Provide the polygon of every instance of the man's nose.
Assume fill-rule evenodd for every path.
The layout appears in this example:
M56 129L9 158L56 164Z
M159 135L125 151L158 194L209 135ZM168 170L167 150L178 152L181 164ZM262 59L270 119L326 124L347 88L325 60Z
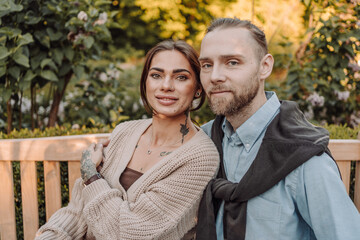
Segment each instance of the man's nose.
M226 79L224 70L222 66L217 64L214 64L213 67L210 77L211 82L215 83L220 82L224 82L225 80Z

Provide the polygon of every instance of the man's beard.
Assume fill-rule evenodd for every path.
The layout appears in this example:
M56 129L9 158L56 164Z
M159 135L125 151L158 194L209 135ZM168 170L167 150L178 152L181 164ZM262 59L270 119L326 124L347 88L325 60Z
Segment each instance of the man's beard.
M237 93L238 92L231 91L233 95L233 97L230 101L225 98L213 98L215 99L208 98L210 107L213 112L217 115L219 115L232 116L241 112L250 105L250 104L256 96L258 92L259 88L259 83L258 79L254 78L252 80L252 84L248 87ZM212 91L221 89L219 88L221 87L215 87Z

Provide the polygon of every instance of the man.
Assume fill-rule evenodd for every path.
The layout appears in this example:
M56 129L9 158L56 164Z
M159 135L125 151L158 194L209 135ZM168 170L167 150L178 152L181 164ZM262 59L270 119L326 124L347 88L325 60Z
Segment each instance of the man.
M275 240L342 239L347 240L360 239L360 215L349 197L341 180L337 166L327 147L329 139L327 131L309 123L298 109L295 103L288 101L279 101L275 92L264 92L264 81L271 73L275 59L268 53L265 34L250 22L237 19L222 18L214 21L209 27L201 45L200 57L201 71L200 77L211 107L217 117L202 127L212 138L217 146L222 159L217 178L211 181L205 191L200 205L197 229L197 239Z

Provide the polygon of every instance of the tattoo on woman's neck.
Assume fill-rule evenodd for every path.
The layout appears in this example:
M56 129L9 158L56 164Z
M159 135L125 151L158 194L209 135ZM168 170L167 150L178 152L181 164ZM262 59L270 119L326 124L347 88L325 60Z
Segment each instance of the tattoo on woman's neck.
M180 127L180 131L182 134L182 144L184 141L184 137L188 134L189 130L189 128L187 124L189 114L189 110L188 110L186 111L185 112L186 117L185 122L185 124L180 124L181 128Z

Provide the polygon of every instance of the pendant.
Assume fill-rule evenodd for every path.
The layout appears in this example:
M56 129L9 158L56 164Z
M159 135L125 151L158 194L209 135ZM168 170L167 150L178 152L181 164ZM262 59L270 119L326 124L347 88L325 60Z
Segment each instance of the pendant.
M148 156L149 155L150 155L152 151L149 149L147 151Z

